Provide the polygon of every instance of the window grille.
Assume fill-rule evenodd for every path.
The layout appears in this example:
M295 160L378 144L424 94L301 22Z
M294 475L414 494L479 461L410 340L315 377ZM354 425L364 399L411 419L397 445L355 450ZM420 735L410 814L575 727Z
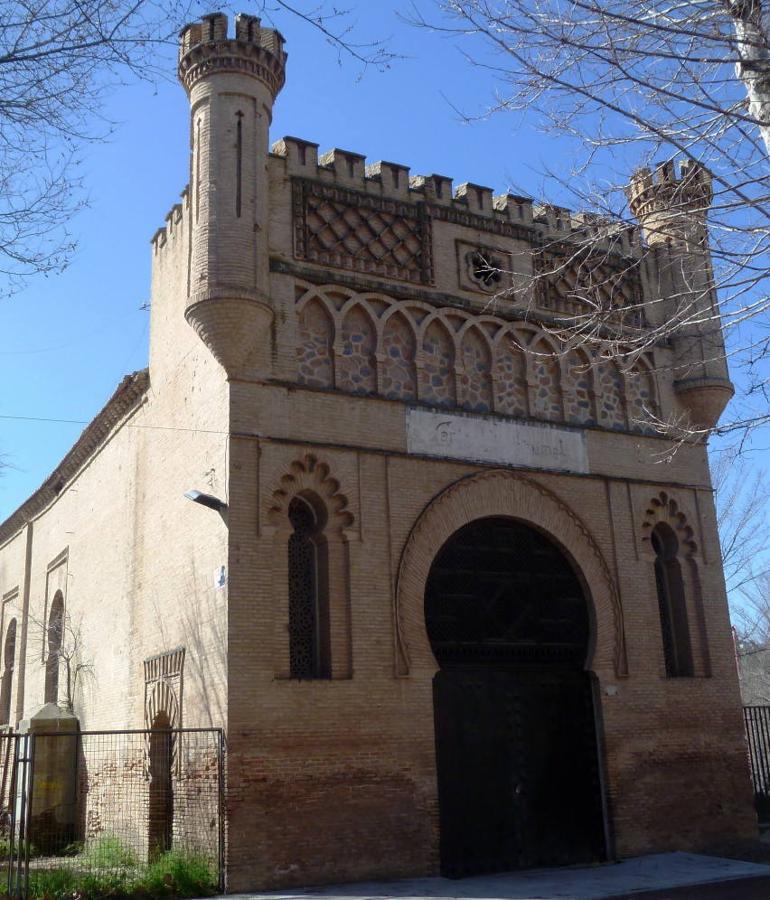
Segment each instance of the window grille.
M666 673L670 677L686 677L694 675L693 661L688 622L685 591L678 554L679 545L676 536L671 528L662 522L652 531L651 540L656 556L654 567L659 607Z
M326 546L321 530L319 519L312 505L301 497L295 497L289 507L289 517L293 530L288 543L290 672L293 679L314 679L330 677L328 642L328 600L324 577Z

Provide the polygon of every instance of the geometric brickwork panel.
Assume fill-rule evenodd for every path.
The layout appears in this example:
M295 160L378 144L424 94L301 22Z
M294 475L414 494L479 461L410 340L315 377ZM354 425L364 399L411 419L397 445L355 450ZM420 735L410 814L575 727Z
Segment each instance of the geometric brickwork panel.
M580 317L607 317L608 322L640 327L645 323L642 302L641 282L638 262L631 260L616 262L610 259L609 254L591 252L586 248L569 246L568 250L560 251L553 247L541 249L533 254L536 278L535 283L535 302L538 307L559 314Z
M432 282L431 241L431 224L424 205L368 195L334 185L327 185L320 182L294 179L293 186L294 226L294 257L330 266L427 285Z

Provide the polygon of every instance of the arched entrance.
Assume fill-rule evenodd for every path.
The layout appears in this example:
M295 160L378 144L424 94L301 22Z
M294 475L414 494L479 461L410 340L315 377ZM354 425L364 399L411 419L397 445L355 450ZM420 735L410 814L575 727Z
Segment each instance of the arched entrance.
M592 861L604 858L604 833L596 735L590 675L585 670L592 628L590 608L580 577L564 552L544 534L514 519L492 517L475 520L456 531L441 548L432 565L425 590L426 628L439 668L433 683L440 813L442 873L455 877L481 872Z

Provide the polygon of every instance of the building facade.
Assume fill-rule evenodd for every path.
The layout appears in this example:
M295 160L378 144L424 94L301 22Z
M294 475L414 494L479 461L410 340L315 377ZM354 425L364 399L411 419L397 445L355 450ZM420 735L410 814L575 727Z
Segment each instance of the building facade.
M228 885L235 889L443 872L452 874L588 861L673 849L703 849L756 831L705 442L691 438L662 466L670 442L654 425L672 419L713 426L732 392L718 334L707 315L672 339L661 337L623 364L587 344L557 345L553 328L579 312L585 271L607 305L607 335L657 328L684 297L710 305L705 219L710 190L707 172L667 165L634 177L629 196L645 236L514 197L439 176L410 177L408 168L337 149L319 157L317 144L288 137L269 147L268 128L287 63L280 34L241 14L230 37L226 17L216 13L183 30L178 71L191 107L191 181L154 239L149 370L129 375L47 482L0 527L3 673L0 711L11 726L47 701L72 703L83 728L222 725L227 733ZM92 674L73 688L60 664L61 644L74 636Z

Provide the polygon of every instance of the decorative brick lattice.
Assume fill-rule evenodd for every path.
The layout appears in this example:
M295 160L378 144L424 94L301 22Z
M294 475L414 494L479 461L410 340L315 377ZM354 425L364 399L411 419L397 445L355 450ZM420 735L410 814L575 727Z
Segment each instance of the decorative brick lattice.
M294 530L288 541L289 621L290 664L291 674L293 678L314 678L320 675L318 663L319 656L317 615L319 602L317 576L318 563L316 542L317 522L311 506L300 498L295 498L289 506L289 518Z
M608 314L613 323L642 327L645 323L641 301L642 295L638 261L616 262L604 254L591 255L585 250L571 248L569 256L550 250L543 250L533 256L536 273L536 303L540 308L559 314L581 317Z
M416 283L432 283L431 242L430 219L423 204L406 203L387 198L373 197L360 192L312 181L294 180L294 257L319 263Z

